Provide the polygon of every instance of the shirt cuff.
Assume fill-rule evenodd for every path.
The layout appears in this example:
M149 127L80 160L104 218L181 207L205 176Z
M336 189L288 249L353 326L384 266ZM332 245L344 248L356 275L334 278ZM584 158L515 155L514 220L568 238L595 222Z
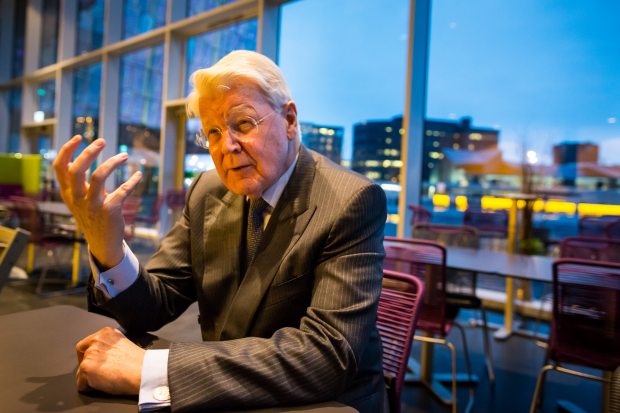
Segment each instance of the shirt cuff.
M170 406L170 398L167 375L167 370L169 349L163 349L161 350L146 350L143 362L138 404L139 412L147 412L163 408Z
M118 265L104 272L100 272L93 256L89 253L89 260L94 279L94 286L103 292L109 298L113 298L129 287L138 277L139 267L139 261L123 240L123 250L125 255Z

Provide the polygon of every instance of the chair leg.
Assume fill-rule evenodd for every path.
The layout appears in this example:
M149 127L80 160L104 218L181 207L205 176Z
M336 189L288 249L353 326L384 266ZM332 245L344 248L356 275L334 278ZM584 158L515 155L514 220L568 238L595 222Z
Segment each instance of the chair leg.
M546 373L555 367L552 365L545 365L540 371L538 375L536 386L532 400L530 409L530 413L534 413L538 411L542 403L542 395Z
M42 296L43 294L43 287L45 283L45 279L46 279L49 266L49 260L54 254L52 250L51 249L46 251L47 258L45 263L43 267L35 288L35 292L38 296Z
M468 379L471 384L473 380L472 377L472 372L470 356L466 337L464 329L461 325L455 322L454 325L460 330L463 346L465 359ZM469 398L468 403L465 409L466 413L471 411L473 407L474 399L474 389L470 384L469 389Z
M493 362L492 351L488 328L486 309L483 307L481 307L481 313L483 321L483 335L484 343L485 361L488 373L490 383L493 385L495 384L494 366Z
M456 368L456 350L454 346L451 342L446 341L445 344L449 349L451 353L452 367L452 413L457 413L457 384L456 373L457 375Z

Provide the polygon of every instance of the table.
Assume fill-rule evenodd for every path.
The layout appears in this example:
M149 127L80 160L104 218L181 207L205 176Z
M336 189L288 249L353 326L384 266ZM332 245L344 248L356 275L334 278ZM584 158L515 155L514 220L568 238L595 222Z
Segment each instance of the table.
M126 397L110 396L103 393L82 394L77 392L75 384L75 375L77 360L74 345L82 338L105 326L117 327L116 321L72 306L54 306L45 308L0 316L0 320L2 365L0 369L0 390L1 410L5 413L16 413L36 411L83 413L88 412L112 413L137 412L137 397ZM254 410L255 413L275 413L296 412L317 413L355 413L356 409L334 402L307 406ZM157 341L157 347L165 347L166 339Z

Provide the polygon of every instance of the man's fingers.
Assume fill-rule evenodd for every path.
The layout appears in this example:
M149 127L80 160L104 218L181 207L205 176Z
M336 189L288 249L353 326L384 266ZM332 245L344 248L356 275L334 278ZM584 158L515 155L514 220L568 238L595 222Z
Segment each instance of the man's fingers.
M141 171L136 171L126 182L121 185L114 191L109 195L109 199L113 202L123 202L128 196L141 179L142 175Z
M81 135L74 135L68 142L63 145L58 153L56 158L53 163L53 165L61 190L66 189L66 181L68 178L68 167L72 157L75 151L79 145L82 139Z
M128 156L127 153L123 152L115 155L104 162L95 170L91 176L89 192L91 197L100 198L102 197L105 191L105 185L106 179L110 176L112 172L126 161Z
M105 146L105 141L102 139L97 139L83 150L81 154L69 165L69 176L74 197L79 198L84 197L87 186L85 178L86 172L94 162Z

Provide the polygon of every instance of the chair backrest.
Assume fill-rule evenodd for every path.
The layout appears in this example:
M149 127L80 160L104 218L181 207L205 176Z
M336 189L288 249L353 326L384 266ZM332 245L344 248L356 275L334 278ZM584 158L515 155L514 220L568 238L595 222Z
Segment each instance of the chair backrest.
M411 216L410 225L414 226L417 224L430 222L432 216L430 211L426 208L420 205L409 205L408 207L411 211Z
M602 370L613 371L620 363L620 264L576 259L560 259L553 263L553 287L554 291L553 314L549 347L549 357L558 362L574 363Z
M424 296L424 284L416 277L412 275L388 270L384 270L383 286L378 305L377 327L381 338L383 349L383 369L388 387L388 397L390 404L390 412L395 413L400 412L400 399L413 338L421 306L421 301Z
M9 278L11 270L23 250L27 245L30 234L29 232L20 228L14 229L0 226L0 292Z
M446 246L452 246L478 249L480 242L479 232L476 228L464 225L460 226L445 225L439 224L419 224L414 227L412 234L414 238L424 239L434 241ZM474 297L476 294L477 274L471 271L453 270L449 269L447 272L447 283L446 290L448 294L454 295Z
M506 236L508 232L508 212L505 210L486 210L475 208L468 208L464 214L463 221L464 225L476 228L482 233L487 234L494 234L504 236Z
M129 241L134 237L135 233L135 226L138 213L142 200L139 196L128 196L125 200L122 207L122 213L125 223L125 240Z
M154 226L159 222L160 218L160 212L161 206L163 202L163 196L159 195L154 196L156 197L142 197L142 200L137 212L136 221L142 223Z
M585 215L579 217L578 224L578 232L580 236L587 236L606 237L606 226L614 222L620 221L620 217L616 216L591 216Z
M560 244L560 257L565 258L573 258L620 263L620 240L609 239L605 238L580 236L578 237L567 237L563 239Z
M18 219L18 226L27 230L30 234L30 241L36 244L40 243L45 234L46 228L44 216L38 209L38 201L30 197L18 196L11 196L9 200L11 204L10 208L13 213Z
M420 316L419 327L433 334L445 335L447 325L446 314L446 248L440 244L432 241L391 237L385 237L384 247L386 255L384 259L384 269L413 275L423 280L426 292Z
M618 219L618 220L610 222L605 225L605 233L606 237L612 239L616 240L620 240L620 219Z

